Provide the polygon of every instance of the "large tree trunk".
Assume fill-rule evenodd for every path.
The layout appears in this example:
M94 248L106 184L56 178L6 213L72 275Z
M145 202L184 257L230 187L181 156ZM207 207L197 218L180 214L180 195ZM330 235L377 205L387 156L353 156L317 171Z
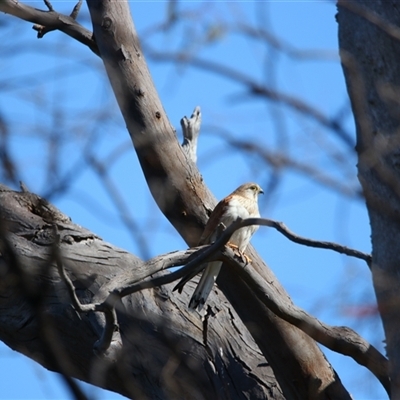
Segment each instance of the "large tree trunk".
M4 189L1 193L2 232L8 232L2 252L6 279L1 287L1 340L52 369L60 371L132 397L165 398L242 398L341 399L349 397L338 378L314 341L303 332L273 314L241 279L223 268L218 283L223 293L216 291L210 298L210 304L217 313L209 314L203 322L197 313L189 313L186 307L193 286L188 285L182 295L171 294L168 287L145 291L126 298L118 309L122 342L117 343L115 349L99 359L92 354L93 345L104 328L104 320L98 314L78 315L73 309L63 283L53 269L52 256L54 237L52 224L57 224L61 237L61 252L67 272L71 275L82 302L89 302L100 296L105 284L110 291L109 282L119 283L145 274L146 263L103 242L94 235L72 224L57 212L48 214L48 207L30 193L14 193ZM216 203L204 184L195 164L188 159L179 145L153 85L130 15L128 4L124 2L88 0L98 52L102 58L150 189L161 210L190 246L196 244L207 218L207 213ZM282 302L290 303L290 299L273 274L253 250L249 249L253 268L265 279ZM25 274L36 283L29 292L30 284L25 283ZM68 354L68 362L59 362L65 359L58 351Z
M36 360L49 369L66 373L72 376L131 397L158 399L173 398L240 398L245 395L254 398L284 398L271 369L243 324L233 310L221 309L217 318L209 319L206 346L202 323L197 314L187 312L188 295L172 292L170 284L158 289L142 291L124 299L118 318L123 339L116 351L100 358L94 354L93 347L104 329L104 320L95 314L79 315L72 306L65 284L56 272L52 255L55 240L53 224L57 225L60 236L60 249L64 265L73 282L81 302L90 303L101 296L102 287L118 286L146 274L148 265L136 257L103 241L92 233L74 224L65 216L34 194L23 192L19 193L0 187L0 214L2 231L7 230L7 240L15 260L2 245L0 300L0 338L10 347Z
M203 182L196 166L186 158L176 139L175 133L163 109L149 74L132 21L127 3L87 0L93 23L93 29L97 44L115 94L119 104L152 194L162 211L189 245L195 245L206 220L206 210L215 207L215 200ZM335 391L337 377L314 341L302 332L274 315L264 306L239 278L222 272L218 283L253 336L264 355L272 365L283 392L290 398L320 397L325 390ZM277 295L285 297L285 292L272 273L255 252L251 251L254 269L268 282L275 282Z
M372 271L375 290L386 336L387 352L390 362L392 393L392 398L400 399L400 253L399 249L400 237L400 181L399 166L400 144L400 121L399 116L400 94L400 10L398 2L376 1L338 1L339 43L343 68L355 118L357 134L358 169L359 179L362 185L370 218L373 254Z

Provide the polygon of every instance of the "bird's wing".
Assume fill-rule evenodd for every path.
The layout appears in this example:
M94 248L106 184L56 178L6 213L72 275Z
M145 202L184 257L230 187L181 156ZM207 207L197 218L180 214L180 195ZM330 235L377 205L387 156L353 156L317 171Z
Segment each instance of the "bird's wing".
M222 218L225 212L228 207L230 199L230 195L219 202L211 214L202 234L198 244L201 245L210 243L214 241L213 234L216 233L218 226L222 221Z
M211 242L216 239L212 236L215 234L220 223L223 215L228 206L229 199L230 195L219 202L212 212L199 241L199 245L211 243ZM181 293L185 284L194 277L198 273L191 273L181 279L178 283L173 289L173 291L178 290L179 293ZM204 270L203 277L205 274Z

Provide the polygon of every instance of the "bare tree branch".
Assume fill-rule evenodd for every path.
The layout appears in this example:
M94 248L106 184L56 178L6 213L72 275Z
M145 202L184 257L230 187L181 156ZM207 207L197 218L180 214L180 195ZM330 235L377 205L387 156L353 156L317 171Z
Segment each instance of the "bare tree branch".
M332 327L320 321L292 303L287 301L277 294L273 287L263 280L254 269L246 266L230 254L229 261L234 273L240 274L241 277L257 295L264 304L273 312L278 316L305 332L315 340L333 351L352 357L356 362L370 370L379 380L390 396L390 390L389 367L388 361L376 348L369 343L353 330L347 327ZM229 247L225 247L224 254L229 253L233 253Z
M287 168L306 176L324 186L336 191L341 194L347 197L363 199L361 190L357 187L352 187L341 180L330 176L321 170L314 167L309 163L298 161L290 157L287 153L281 152L274 152L252 141L237 139L231 136L225 131L217 126L212 128L217 131L217 134L225 140L229 145L234 147L239 150L250 152L256 154L274 168L279 169Z
M77 4L74 7L70 15L75 21L77 17L81 8L82 4L82 0L79 0Z
M278 222L273 220L265 219L261 219L253 223L257 225L263 225L272 227L276 229L283 234L289 239L294 242L305 245L311 247L334 250L333 251L363 260L370 266L372 257L368 254L362 252L333 242L321 241L310 239L305 238L297 235L289 230L282 222ZM247 220L246 220L248 222L252 222Z
M316 49L305 50L297 48L286 42L280 37L275 36L272 32L265 29L259 26L255 27L242 23L237 26L228 27L231 30L255 39L261 39L274 49L287 55L288 56L297 60L328 60L337 61L339 58L336 50Z
M77 382L72 378L74 367L64 347L60 343L60 339L55 330L53 322L48 317L44 311L45 305L43 302L44 295L49 289L48 283L44 281L38 283L36 279L23 268L20 261L7 237L7 233L4 229L5 224L0 216L0 254L2 259L7 261L7 265L10 269L14 277L12 285L14 290L20 291L27 300L27 303L38 320L37 334L41 341L43 352L53 366L57 368L71 393L76 400L87 400L87 398ZM42 266L43 273L48 273L51 267L51 260ZM5 286L10 284L5 276ZM71 292L75 294L73 286ZM53 250L56 250L56 246L53 246ZM64 276L68 279L68 276Z
M329 249L339 253L364 260L369 266L371 262L371 255L347 247L333 242L321 241L302 237L294 233L287 228L284 223L264 218L250 218L242 220L238 220L225 229L218 240L214 242L213 246L223 246L228 242L230 237L236 230L246 226L254 225L267 226L276 229L286 237L292 241L306 246L325 249Z
M190 245L196 242L207 216L206 211L214 205L214 200L205 186L195 166L188 163L182 150L178 150L175 136L152 84L135 31L131 23L128 6L125 2L104 2L88 0L99 51L105 64L111 82L139 157L140 162L151 191L160 208L171 222ZM345 390L313 340L296 328L287 329L288 324L268 311L253 294L245 284L239 282L237 286L228 281L225 285L240 289L247 301L235 307L263 353L270 363L277 366L276 370L284 393L289 397L298 398L300 393L312 394L312 398L329 397L329 390ZM116 323L115 313L111 312L105 315L108 330L103 330L104 342L108 342L115 331ZM255 270L268 282L273 281L272 275L257 257L253 257ZM257 333L254 328L254 319L267 330ZM271 347L269 337L276 336L277 350ZM312 370L305 367L310 359L318 368ZM250 87L251 92L257 92L259 87ZM300 382L294 388L293 381ZM281 363L289 359L294 362ZM292 101L291 108L297 109Z
M319 110L306 103L305 101L294 96L277 91L253 80L251 77L246 75L227 66L222 65L216 62L202 59L198 57L194 57L189 54L183 53L167 53L161 52L151 49L146 49L149 56L155 60L171 62L193 66L197 68L209 71L230 79L237 83L241 83L250 94L263 97L278 103L282 103L291 109L314 120L337 135L348 148L354 149L354 140L351 134L337 121L326 116Z
M386 358L375 348L349 327L333 327L325 324L285 299L254 270L244 262L228 247L222 248L227 242L234 231L244 226L256 224L276 227L287 235L287 229L270 221L256 218L239 221L231 225L224 232L222 237L211 245L156 257L148 263L152 266L151 274L187 261L191 259L184 268L167 275L123 286L114 290L103 304L96 306L96 311L104 311L103 308L108 310L109 314L115 315L115 301L110 301L110 297L123 297L145 289L152 288L172 282L188 274L191 278L204 267L203 263L210 260L223 259L234 269L257 295L260 300L273 312L278 316L302 330L317 341L333 351L352 357L355 361L369 369L379 380L390 394L390 384L388 376L388 363ZM103 336L101 347L104 351L109 347L116 322L114 317L107 321L104 329L108 334ZM323 243L324 248L331 248L332 244ZM310 241L302 240L303 244ZM291 232L288 236L293 239ZM351 251L351 255L358 254ZM296 242L300 238L296 237Z
M140 249L140 256L145 259L149 258L150 252L149 247L141 229L130 215L130 210L119 190L110 176L109 171L110 170L109 165L106 164L97 159L94 154L87 154L85 157L88 163L99 178L106 189L119 214L119 218L126 227L128 231Z
M181 124L184 140L182 144L182 148L187 155L189 159L196 163L197 159L197 145L198 137L200 132L201 120L201 111L198 105L194 110L189 120L186 116L181 119Z
M38 32L37 38L43 38L46 33L59 29L60 28L54 27L43 26L41 25L35 24L32 28ZM82 0L79 0L77 4L75 5L73 10L70 15L72 19L76 20L76 19L78 15L82 4ZM50 11L54 12L54 10L50 2L49 1L45 1L45 3L49 10Z
M114 333L118 326L115 310L117 300L139 291L164 285L175 281L181 278L185 278L172 290L180 289L204 268L204 263L219 259L227 259L230 264L238 256L234 253L230 254L227 249L223 249L233 233L244 226L255 225L261 225L273 227L290 239L298 243L314 247L329 249L352 256L357 257L369 262L370 256L334 243L311 240L300 237L289 231L283 224L275 221L259 218L250 218L243 220L239 220L229 226L213 244L187 250L159 256L147 262L146 275L137 278L132 282L123 282L121 286L117 286L118 279L114 280L111 287L104 287L105 293L110 293L102 303L82 306L76 296L71 282L63 269L61 259L57 262L60 274L66 282L75 306L81 312L100 311L106 314L106 321L102 337L94 346L97 351L106 351L109 347ZM243 269L253 277L244 280L250 287L255 288L262 294L260 298L271 311L290 323L298 327L322 344L335 351L354 357L356 361L368 368L379 378L388 391L387 378L387 365L382 365L383 361L379 352L357 334L348 328L333 328L320 322L316 319L287 301L279 300L282 295L270 289L258 274L244 262L239 263L235 260L238 266ZM170 267L174 267L186 263L184 267L170 274L145 280L145 278ZM358 343L358 347L353 347L353 342Z
M0 339L12 348L36 360L48 369L60 371L58 365L50 362L42 346L48 346L46 337L37 330L39 316L34 313L18 284L20 279L26 279L30 285L45 283L50 289L38 291L45 307L44 315L52 324L57 335L55 345L68 351L67 356L60 354L60 361L72 360L73 368L68 370L69 375L104 388L118 392L130 398L154 398L155 389L159 398L177 398L186 392L188 398L208 399L217 397L223 399L241 398L243 385L248 382L252 398L283 399L282 391L276 382L273 372L251 336L234 310L221 310L218 318L209 318L208 343L211 353L206 352L202 341L201 322L187 310L186 303L190 295L186 292L178 296L167 287L144 291L131 296L126 296L115 304L116 317L111 307L107 309L105 301L114 288L147 276L154 260L146 263L123 250L103 241L92 233L72 223L70 219L30 192L14 192L0 185L0 228L7 228L7 237L23 268L21 274L12 275L3 250L0 255L0 266L3 273L0 285L0 298L1 320ZM56 269L54 222L60 235L59 248L62 263L81 304L95 310L78 314L79 307L73 307L64 279L60 279ZM230 386L216 389L214 384L220 376L229 377ZM166 264L180 264L184 258L171 255L166 258ZM107 351L103 351L101 345L108 341L112 338ZM146 372L146 379L135 374L138 370ZM233 362L246 349L241 358L244 364ZM174 372L166 373L173 361ZM48 274L42 269L43 265L49 266ZM209 356L217 360L210 365ZM215 292L210 299L217 300ZM113 320L120 326L119 330Z
M75 21L76 13L75 8L70 17L56 12L52 10L44 11L28 6L17 0L2 0L0 3L0 11L39 25L46 28L46 32L53 30L59 30L87 46L97 55L100 55L92 33ZM43 36L39 29L38 36L39 38Z

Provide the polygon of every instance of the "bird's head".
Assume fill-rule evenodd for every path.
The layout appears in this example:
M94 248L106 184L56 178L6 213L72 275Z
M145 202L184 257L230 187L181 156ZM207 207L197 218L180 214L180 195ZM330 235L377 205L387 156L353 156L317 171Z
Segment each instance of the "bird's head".
M241 185L235 192L247 198L248 198L257 200L258 196L258 194L263 194L264 192L263 190L258 184L254 183L248 183Z

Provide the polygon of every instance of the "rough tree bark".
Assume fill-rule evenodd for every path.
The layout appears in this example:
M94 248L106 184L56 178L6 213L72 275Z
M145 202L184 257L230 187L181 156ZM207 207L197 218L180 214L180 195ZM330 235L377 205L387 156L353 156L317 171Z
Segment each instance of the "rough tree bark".
M206 219L204 203L209 210L215 205L215 201L203 183L196 166L188 161L177 142L174 131L163 109L149 74L132 21L127 3L102 2L87 0L93 24L93 31L112 86L126 123L151 192L161 210L189 245L196 244ZM335 387L336 376L315 343L306 335L294 327L273 315L254 295L243 282L228 274L226 270L221 273L218 283L229 300L252 334L263 353L274 366L274 370L283 392L292 397L320 396L327 388ZM277 282L275 277L253 250L250 255L258 272L269 282ZM277 292L284 292L283 288L277 285ZM269 344L275 343L276 347Z
M394 1L373 1L362 0L350 2L338 1L339 42L343 68L354 114L357 134L358 174L363 188L371 224L372 240L372 270L374 286L384 327L389 360L392 391L392 398L400 399L400 254L399 250L400 236L400 183L399 164L400 144L399 93L400 81L400 10L399 3Z
M219 290L213 291L209 301L213 312L208 312L203 321L197 313L189 313L186 306L194 285L188 285L182 296L170 292L168 286L139 293L125 298L118 308L118 318L122 340L99 360L93 353L93 345L103 331L104 319L96 313L78 315L72 307L63 283L54 269L54 230L52 224L56 224L60 233L60 247L65 266L77 289L81 302L90 302L103 295L102 288L144 276L149 265L74 225L31 193L16 193L3 188L1 199L2 232L7 231L7 238L2 247L2 268L5 278L1 286L1 339L12 347L37 360L45 366L132 397L165 398L237 398L344 399L350 397L314 341L299 329L273 314L242 279L224 267L218 280ZM161 210L190 246L195 245L215 200L206 187L196 166L184 153L166 116L151 79L126 2L88 0L96 46L91 45L103 60L111 83L151 192ZM255 252L249 248L253 268L283 303L291 304L291 300L272 273ZM15 0L2 0L0 10L11 12ZM68 363L58 362L65 357L53 357L63 350L68 352ZM36 283L33 287L20 277L25 274ZM45 345L53 342L49 352Z
M271 369L234 310L221 309L217 318L209 320L207 337L203 336L203 323L196 314L186 312L189 294L178 295L171 293L172 287L168 285L158 289L142 291L126 298L118 318L123 339L116 353L97 358L92 348L104 329L104 321L95 314L79 315L73 308L65 284L55 270L52 255L54 240L53 224L57 225L60 236L60 249L64 265L73 282L81 302L88 303L101 296L101 288L112 283L116 286L144 276L151 263L146 263L134 256L103 241L92 233L74 224L64 215L37 196L28 192L16 192L1 186L0 195L1 231L7 230L7 240L17 259L13 262L2 245L1 269L0 337L10 347L34 359L51 370L59 371L130 397L149 398L240 398L240 392L244 391L252 398L283 398ZM56 360L48 350L49 342L56 347Z

